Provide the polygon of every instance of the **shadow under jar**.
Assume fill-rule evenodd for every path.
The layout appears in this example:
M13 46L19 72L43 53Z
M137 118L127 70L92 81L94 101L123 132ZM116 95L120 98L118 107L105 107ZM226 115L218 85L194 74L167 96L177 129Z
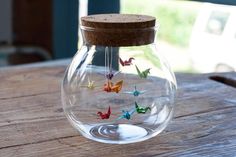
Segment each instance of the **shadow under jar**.
M155 38L157 26L155 26L156 20L154 17L142 15L120 14L102 14L81 17L81 24L80 28L83 36L83 45L75 55L71 63L66 70L61 89L63 107L65 114L72 125L84 136L88 138L99 142L117 144L122 144L138 142L148 139L157 135L166 127L172 116L173 112L176 87L176 81L174 75L166 61L156 49Z

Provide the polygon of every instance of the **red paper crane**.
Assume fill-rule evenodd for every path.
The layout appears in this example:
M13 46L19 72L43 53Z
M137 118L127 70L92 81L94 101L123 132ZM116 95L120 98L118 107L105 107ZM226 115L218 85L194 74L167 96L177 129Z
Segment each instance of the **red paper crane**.
M124 66L128 66L132 65L132 60L134 60L134 58L132 57L130 58L128 59L130 60L125 60L123 61L120 57L119 60L121 65Z
M108 113L97 112L97 115L100 116L101 119L109 119L109 118L111 114L111 110L110 105L107 112Z

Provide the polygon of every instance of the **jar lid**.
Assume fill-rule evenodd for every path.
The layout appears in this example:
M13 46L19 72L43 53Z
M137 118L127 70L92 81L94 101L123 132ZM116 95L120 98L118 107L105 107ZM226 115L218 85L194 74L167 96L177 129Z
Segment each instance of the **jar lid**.
M81 27L84 37L85 43L94 45L113 46L131 46L146 45L154 42L155 34L155 21L156 21L155 17L145 15L125 14L100 14L87 16L81 18L82 27Z

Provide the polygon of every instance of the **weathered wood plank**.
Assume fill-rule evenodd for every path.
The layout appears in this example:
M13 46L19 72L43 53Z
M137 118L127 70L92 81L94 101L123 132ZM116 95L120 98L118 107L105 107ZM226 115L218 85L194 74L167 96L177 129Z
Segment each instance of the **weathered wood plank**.
M236 89L208 79L211 74L205 75L197 75L177 74L178 83L179 87L174 118L166 130L156 137L144 142L126 145L112 145L102 144L85 139L70 126L62 112L60 98L60 82L66 67L33 67L35 68L26 67L24 68L13 68L0 70L0 156L8 157L13 156L24 156L28 157L35 156L48 156L52 157L61 156L65 157L82 156L179 156L236 156ZM232 73L221 74L222 75L235 79L236 75Z
M61 80L61 76L62 76L65 70L65 67L61 68L47 68L47 70L42 68L36 68L25 70L26 69L14 70L14 69L8 72L7 69L0 71L0 81L1 79L0 88L1 88L0 93L0 100L10 98L29 96L39 95L45 93L52 93L58 91L59 91L60 87L59 85ZM43 69L43 73L41 73L42 71Z

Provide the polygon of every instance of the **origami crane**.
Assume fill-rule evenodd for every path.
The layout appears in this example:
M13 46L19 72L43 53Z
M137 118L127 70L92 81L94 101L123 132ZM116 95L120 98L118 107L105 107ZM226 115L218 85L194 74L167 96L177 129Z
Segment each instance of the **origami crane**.
M135 110L134 109L130 111L128 111L122 110L123 115L116 119L117 120L123 119L127 119L128 120L132 118L130 117L134 114Z
M135 104L136 112L140 114L145 114L149 109L151 112L151 108L149 107L145 107L145 108L138 105L136 101Z
M121 72L119 71L118 71L114 73L113 73L111 69L107 75L106 73L106 77L108 80L112 80L113 77L119 73Z
M106 84L104 84L104 86L103 90L107 92L112 92L119 93L119 92L121 89L123 84L123 80L122 80L118 82L114 85L112 82L108 80Z
M88 84L87 85L83 85L80 87L85 87L92 90L96 87L94 84L95 82L94 81L90 81L89 77L88 80Z
M149 68L141 72L137 66L135 65L137 71L140 78L147 78L148 74L150 74L150 70L152 69Z
M132 65L132 60L134 60L134 58L132 57L127 60L125 60L123 61L120 57L119 60L121 65L124 66L128 66Z
M142 94L146 92L145 90L143 91L138 91L136 88L136 86L134 87L135 89L132 91L128 91L123 93L130 94L132 94L134 96L140 96L138 95Z
M97 115L100 116L101 119L109 119L109 118L111 114L111 110L110 105L107 112L108 113L97 112Z

